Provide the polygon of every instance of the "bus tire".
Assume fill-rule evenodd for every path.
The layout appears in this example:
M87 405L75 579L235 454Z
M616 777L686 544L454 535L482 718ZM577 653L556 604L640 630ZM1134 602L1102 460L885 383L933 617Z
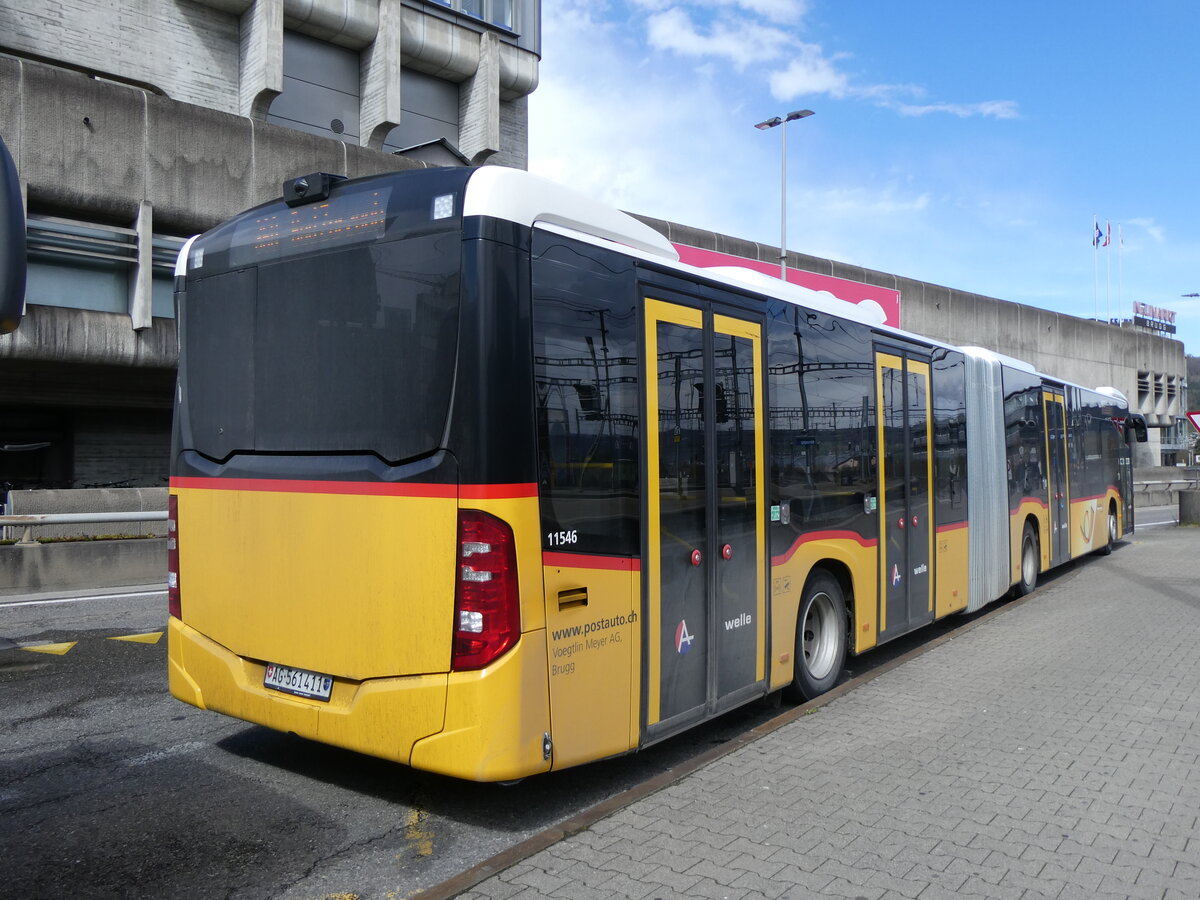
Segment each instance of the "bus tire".
M1110 505L1107 517L1107 542L1099 551L1099 555L1107 556L1111 554L1118 539L1118 525L1116 512L1114 507Z
M799 610L795 643L794 672L791 693L801 701L811 700L835 686L845 664L847 643L847 613L843 591L837 579L827 572L818 572L810 578Z
M1033 591L1036 586L1040 561L1039 545L1036 533L1032 525L1026 522L1023 534L1021 546L1020 569L1020 578L1014 588L1014 594L1018 597L1024 596Z

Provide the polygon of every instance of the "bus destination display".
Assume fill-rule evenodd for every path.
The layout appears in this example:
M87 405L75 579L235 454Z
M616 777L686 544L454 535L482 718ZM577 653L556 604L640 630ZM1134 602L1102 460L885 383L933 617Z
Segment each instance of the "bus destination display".
M333 200L292 208L279 208L247 222L234 240L234 245L250 256L276 258L317 251L335 245L366 242L383 236L387 221L389 189L342 193Z

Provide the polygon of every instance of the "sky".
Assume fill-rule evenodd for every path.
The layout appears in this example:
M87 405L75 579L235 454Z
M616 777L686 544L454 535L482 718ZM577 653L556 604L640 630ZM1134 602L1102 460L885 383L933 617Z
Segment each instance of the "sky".
M778 246L780 231L781 128L757 131L755 123L807 107L815 115L787 125L787 242L790 250L1087 318L1130 318L1134 300L1174 311L1186 352L1200 356L1200 296L1200 258L1200 4L1192 0L1151 0L1137 5L1110 0L1010 0L1001 4L952 0L549 0L544 5L539 86L530 98L529 169L622 209ZM1093 247L1093 220L1112 238L1107 248Z

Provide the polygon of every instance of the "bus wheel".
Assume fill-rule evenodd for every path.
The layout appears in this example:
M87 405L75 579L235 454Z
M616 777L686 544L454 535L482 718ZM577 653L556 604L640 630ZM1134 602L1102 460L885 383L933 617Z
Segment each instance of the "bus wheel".
M1110 506L1107 519L1107 543L1100 549L1099 554L1106 556L1111 554L1118 539L1118 524L1115 509Z
M845 663L847 639L847 616L843 592L838 582L830 573L820 572L811 578L801 605L797 625L794 671L792 692L799 700L810 700L831 689L836 683Z
M1021 573L1020 580L1015 587L1014 592L1017 597L1024 596L1033 591L1036 585L1039 567L1039 549L1037 537L1032 525L1026 523L1024 530L1021 547Z

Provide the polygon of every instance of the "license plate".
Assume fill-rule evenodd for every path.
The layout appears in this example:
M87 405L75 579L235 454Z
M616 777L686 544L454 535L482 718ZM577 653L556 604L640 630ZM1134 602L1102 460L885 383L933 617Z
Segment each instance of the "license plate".
M326 701L330 699L333 680L331 676L276 664L267 664L263 683L266 687L299 696Z

